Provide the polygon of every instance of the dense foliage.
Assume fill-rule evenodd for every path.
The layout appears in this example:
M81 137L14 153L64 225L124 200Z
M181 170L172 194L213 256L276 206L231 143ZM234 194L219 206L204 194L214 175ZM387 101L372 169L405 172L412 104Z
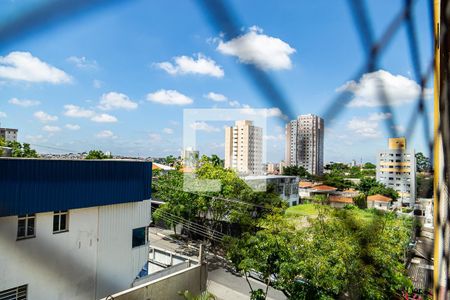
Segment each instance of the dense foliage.
M419 172L430 172L432 168L431 160L427 157L421 152L419 152L415 154L417 170Z
M311 176L312 175L308 173L304 167L300 166L286 166L288 167L283 167L283 169L282 174L285 175L300 176L302 178L310 178Z
M385 214L374 210L364 211L356 208L336 210L318 204L319 215L309 221L310 225L296 230L284 219L278 216L270 217L260 224L265 228L254 234L245 234L239 239L231 239L228 257L239 272L248 277L251 272L259 274L262 280L282 291L290 299L392 299L398 297L402 290L410 290L411 283L406 274L404 263L404 251L409 241L411 222L406 219L399 218L390 213ZM267 290L252 290L252 299L265 299Z
M362 178L357 188L358 190L366 195L372 195L379 194L392 198L394 202L399 196L398 192L393 189L394 188L387 187L383 184L378 182L373 178Z
M38 153L33 149L31 148L30 144L26 143L22 144L16 141L5 141L1 139L0 140L0 147L8 147L11 148L12 153L12 157L20 157L31 158L35 158L39 157ZM2 154L2 149L0 148L0 154Z
M90 150L85 158L86 159L109 159L113 157L110 155L105 154L103 151L99 150Z
M153 197L166 203L155 211L154 215L155 219L163 221L172 227L180 222L179 217L202 224L206 224L213 230L223 230L222 226L224 222L231 224L238 224L242 231L254 231L258 220L269 214L283 212L286 204L276 193L272 186L268 186L266 192L255 192L233 171L222 167L220 163L212 157L202 157L194 174L188 174L177 171L171 171L158 177L153 184Z

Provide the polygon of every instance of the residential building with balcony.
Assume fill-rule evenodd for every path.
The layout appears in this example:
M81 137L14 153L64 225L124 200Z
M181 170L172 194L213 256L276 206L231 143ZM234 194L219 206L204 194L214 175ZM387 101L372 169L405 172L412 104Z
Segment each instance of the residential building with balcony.
M389 138L388 143L388 149L380 152L377 158L377 170L376 177L377 181L397 191L399 195L398 201L405 206L414 206L416 199L416 163L414 150L407 150L406 138L401 137L399 138Z

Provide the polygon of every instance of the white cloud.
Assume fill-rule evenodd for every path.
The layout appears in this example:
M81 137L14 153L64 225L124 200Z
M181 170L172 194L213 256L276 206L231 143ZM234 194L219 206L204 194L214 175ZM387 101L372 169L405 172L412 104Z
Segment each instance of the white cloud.
M356 134L361 136L364 137L371 138L375 138L380 137L379 123L375 121L369 121L366 119L362 119L354 117L347 123L347 128L352 131Z
M6 118L7 116L8 115L4 112L0 111L0 118Z
M117 118L111 115L105 113L101 113L96 115L91 118L92 121L100 123L112 123L117 122Z
M89 118L91 121L101 123L110 123L117 122L117 118L114 116L104 113L97 114L99 113L97 113L93 110L83 108L75 105L70 104L68 105L64 105L65 110L64 113L65 116L77 118Z
M223 54L239 57L238 58L240 62L248 64L253 64L262 69L266 70L271 69L276 70L287 69L291 69L292 65L290 57L296 50L287 43L278 38L273 37L263 34L261 29L255 26L252 26L247 33L226 42L219 40L217 50Z
M381 113L373 113L369 115L368 120L373 121L378 121L390 119L392 116L392 114L390 113L383 113L379 112Z
M42 135L26 135L24 140L32 144L35 143L46 142L48 139Z
M54 133L61 131L61 128L57 126L54 126L46 125L41 129L47 132Z
M277 117L281 118L288 121L288 117L282 113L280 109L276 107L274 107L266 109L256 109L244 104L240 110L240 113L250 115L259 115L265 117Z
M122 93L114 92L108 92L110 93L103 94L101 98L100 103L98 107L99 108L103 110L123 109L130 110L135 109L139 106L138 105L137 103L132 101L128 96Z
M26 107L36 106L40 104L40 101L37 100L25 99L11 98L8 102L8 103L19 106Z
M71 77L63 71L52 66L42 61L28 52L17 52L10 52L7 56L0 56L0 78L3 78L11 80L18 80L32 82L46 82L54 84L67 83L71 81Z
M110 138L114 139L118 137L114 135L112 131L108 130L104 130L99 132L96 134L96 137L101 138Z
M59 117L51 115L43 111L38 111L34 113L34 117L38 119L41 122L45 123L55 121L57 121Z
M353 99L347 104L351 107L370 107L385 106L380 95L380 88L383 87L389 104L395 106L410 103L418 99L421 91L420 85L408 78L401 75L394 75L384 70L379 70L374 72L365 74L360 78L359 82L353 81L349 81L337 89L337 92L349 92L353 94ZM429 88L424 91L426 98L431 97L432 92Z
M175 63L167 62L156 63L155 65L168 73L172 75L193 74L207 75L220 78L224 76L224 72L221 66L217 65L215 61L200 53L196 55L195 54L194 58L187 56L182 56L174 57L173 59Z
M158 91L155 91L157 92L147 94L147 100L153 102L162 104L167 105L186 105L194 103L192 99L182 94L175 90L166 90L162 89Z
M65 127L70 130L75 130L73 131L78 130L80 129L80 126L77 124L66 124Z
M97 69L98 67L98 63L94 60L90 60L83 56L81 57L73 56L71 56L67 58L67 61L73 64L78 68L83 69Z
M223 102L228 100L228 98L224 95L219 93L209 92L208 94L204 95L204 97L210 100L217 102Z
M173 129L169 128L164 128L163 131L165 134L173 134L174 133Z
M232 107L240 107L241 105L238 101L234 100L230 101L229 100L229 105Z
M92 118L95 114L95 112L93 110L85 109L81 107L74 105L68 104L70 105L64 105L65 110L64 115L69 117L82 118Z
M212 126L203 121L199 121L201 122L195 122L191 124L190 125L191 128L198 131L211 132L219 132L220 130L219 128Z
M405 133L406 129L403 125L395 125L391 127L397 131L397 133L401 134Z
M101 88L103 86L103 82L100 80L95 79L94 81L93 79L93 87L99 89L97 88Z

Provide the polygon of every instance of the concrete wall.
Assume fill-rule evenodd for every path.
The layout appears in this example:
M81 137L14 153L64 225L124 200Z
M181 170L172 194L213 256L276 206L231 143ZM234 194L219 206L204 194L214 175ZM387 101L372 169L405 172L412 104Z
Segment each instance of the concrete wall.
M178 294L179 291L183 292L183 291L188 290L196 295L206 290L207 274L207 264L197 265L189 268L164 277L132 288L110 296L115 300L134 300L153 299L164 300L183 299ZM107 300L106 298L101 300Z
M41 213L36 214L36 224L35 229L36 237L17 241L17 229L18 223L17 216L4 217L0 218L0 291L22 285L28 284L28 299L38 300L59 299L72 299L77 300L96 299L129 287L147 260L146 246L135 249L131 249L132 227L138 227L147 226L150 221L150 201L144 201L115 205L69 210L69 231L53 234L53 212Z

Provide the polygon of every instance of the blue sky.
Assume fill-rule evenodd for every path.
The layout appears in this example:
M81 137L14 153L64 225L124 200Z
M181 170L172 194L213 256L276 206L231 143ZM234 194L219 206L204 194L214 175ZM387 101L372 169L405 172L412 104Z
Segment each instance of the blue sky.
M32 33L0 48L0 121L2 126L19 128L19 140L33 144L41 152L74 152L98 149L124 155L159 156L178 155L182 146L183 108L268 109L267 156L269 161L280 161L284 155L284 116L311 113L322 115L340 89L352 92L353 98L336 120L326 120L325 161L375 160L375 154L387 144L388 133L383 122L393 116L381 113L380 101L373 87L377 80L382 80L393 104L399 132L404 130L419 90L415 82L404 26L397 34L380 61L378 71L348 82L364 62L365 57L346 1L226 1L236 12L240 21L241 35L233 37L215 30L195 1L128 1L98 9ZM283 92L291 108L290 113L280 111L274 103L269 103L242 70L248 63L268 74ZM202 153L223 155L224 122L197 123L198 148ZM367 1L377 38L400 9L403 1ZM414 10L423 70L430 59L429 17L425 1L419 1ZM5 22L44 1L0 1L0 15ZM426 151L420 125L408 145L419 151ZM428 112L432 113L432 100L427 100ZM432 89L425 91L430 98ZM63 150L45 148L41 146L58 148Z

